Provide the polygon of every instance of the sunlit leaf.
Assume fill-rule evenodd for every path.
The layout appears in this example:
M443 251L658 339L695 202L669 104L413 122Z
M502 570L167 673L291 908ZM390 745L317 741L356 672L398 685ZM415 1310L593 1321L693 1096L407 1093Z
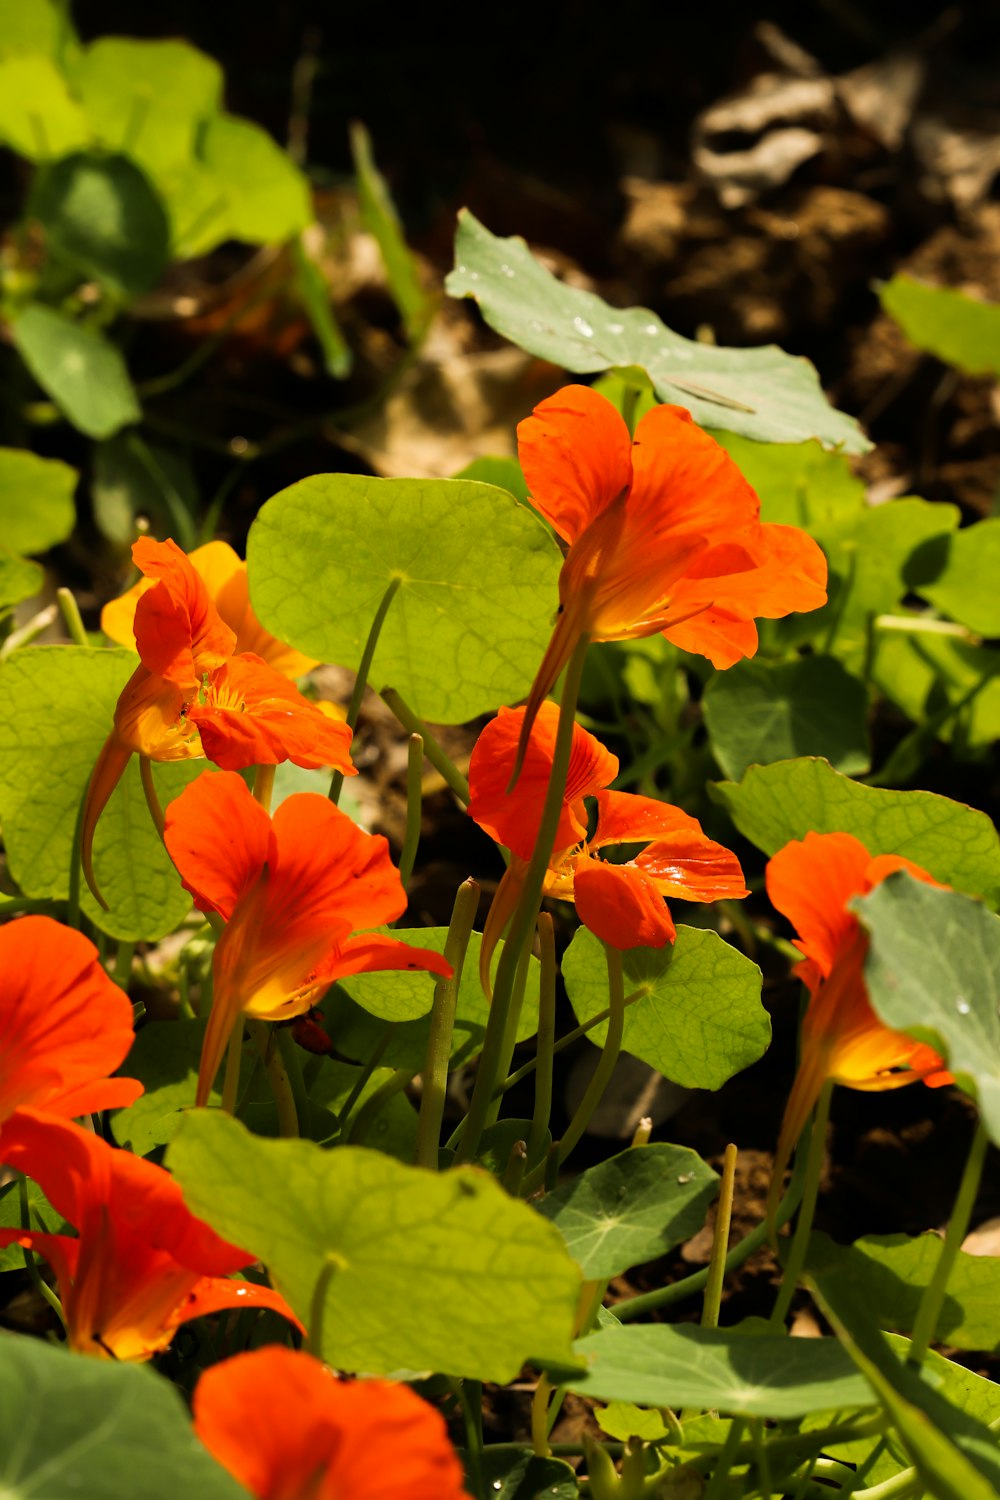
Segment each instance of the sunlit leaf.
M52 160L86 145L90 137L88 124L83 112L71 93L64 77L50 58L40 55L6 56L0 63L0 141L32 161L42 162Z
M702 1228L709 1205L718 1191L718 1177L695 1152L683 1147L657 1143L623 1152L583 1172L541 1199L538 1210L557 1226L586 1280L605 1280L664 1254Z
M943 567L935 579L919 587L919 592L940 610L982 636L1000 636L1000 592L997 588L997 578L1000 571L1000 517L980 521L959 531L950 539Z
M710 795L727 809L738 830L769 855L810 831L853 833L872 854L901 853L942 882L1000 904L1000 840L990 819L983 813L939 795L921 791L898 791L866 787L836 772L825 760L809 758L779 762L768 767L751 767L739 783L723 782L710 786Z
M12 320L11 327L15 345L35 379L73 425L89 437L105 438L139 419L141 414L136 394L120 350L96 328L79 324L49 307L34 303Z
M17 651L0 667L0 814L10 875L27 897L65 899L69 892L71 853L78 810L96 759L110 728L117 698L136 664L133 652L71 646L33 646ZM84 887L82 907L101 930L125 940L156 940L174 929L191 906L153 825L141 787L137 763L133 761L99 821L94 849L95 873L111 910L104 912ZM204 767L203 761L156 766L155 779L164 806Z
M200 123L214 115L221 105L223 74L217 62L184 41L108 37L100 38L89 45L72 72L72 82L81 99L95 136L110 150L129 155L155 173L164 168L192 157Z
M885 696L902 708L915 723L929 725L930 737L952 742L958 754L987 745L1000 738L1000 651L951 636L923 631L886 630L879 633L872 668L872 681Z
M956 1080L977 1097L983 1121L993 1140L1000 1143L1000 919L978 902L958 892L936 889L901 871L852 904L871 937L864 973L873 1008L886 1025L928 1041L941 1052Z
M712 931L678 926L676 943L660 949L634 948L623 953L625 995L642 992L625 1010L623 1047L674 1082L687 1087L715 1089L762 1055L770 1040L770 1020L760 1001L761 977L758 967ZM578 1021L583 1024L608 1006L605 953L599 940L584 927L579 928L564 956L562 967L566 989ZM586 1033L593 1044L602 1046L608 1030L604 1021Z
M863 451L869 446L855 420L828 406L813 367L804 359L791 356L772 345L751 349L730 349L688 340L668 329L656 315L643 308L616 309L589 292L561 283L536 260L520 237L496 238L465 209L460 216L456 240L456 265L445 284L451 296L474 298L491 327L527 351L568 370L585 373L632 366L647 373L660 400L687 407L700 425L735 432L761 442L795 443L814 437L829 445L841 444L849 451Z
M784 663L744 661L727 671L713 674L703 696L703 708L714 754L726 776L738 779L751 764L766 764L798 755L825 754L838 771L853 775L867 770L871 759L867 728L868 695L865 688L834 658L815 655Z
M955 290L928 285L904 274L897 274L880 289L882 308L892 316L914 345L971 374L1000 374L1000 303L982 301Z
M310 1320L317 1278L332 1265L325 1302L322 1356L339 1368L374 1373L428 1369L505 1383L516 1375L525 1359L571 1361L570 1336L581 1279L556 1230L525 1204L509 1198L489 1176L473 1168L436 1174L404 1165L373 1151L348 1146L328 1153L306 1141L260 1141L222 1112L198 1111L189 1116L168 1150L168 1166L181 1183L189 1208L265 1262L273 1280L302 1318Z
M575 1344L576 1355L588 1365L586 1374L564 1376L568 1388L588 1397L652 1407L693 1407L733 1414L777 1419L799 1417L811 1411L831 1407L861 1407L873 1405L875 1400L836 1339L827 1338L804 1339L686 1325L633 1325L602 1329Z
M549 638L558 598L559 549L539 521L506 493L491 486L463 480L378 479L355 475L316 475L286 489L265 504L249 532L248 557L251 596L258 615L271 631L314 657L357 669L373 618L390 584L400 584L384 621L369 677L373 687L393 686L422 717L438 723L460 723L526 695Z
M143 171L125 156L79 153L61 159L38 176L29 203L29 213L41 223L50 254L84 276L99 281L120 298L134 298L156 286L167 264L170 232L163 205Z
M107 1500L174 1500L183 1493L203 1500L245 1500L246 1491L213 1460L194 1433L184 1400L171 1382L138 1365L82 1358L37 1339L0 1332L0 1446L4 1500L63 1500L69 1496Z
M18 55L43 55L57 61L66 49L75 43L75 35L67 6L59 0L0 0L0 58Z
M75 470L59 460L42 458L25 450L0 448L0 536L5 547L16 553L39 554L67 539L72 532L76 521L74 494L78 476Z
M387 185L374 160L370 136L363 125L356 122L351 126L351 147L357 179L362 223L379 245L391 294L400 312L407 334L411 341L420 337L434 311L435 300L422 285L414 256L406 243L401 224Z
M314 219L308 182L289 157L263 128L248 120L229 115L216 115L209 120L201 141L201 157L223 187L226 201L226 229L229 237L255 244L279 243L300 234Z
M865 508L865 485L854 476L850 462L844 453L828 451L816 440L796 444L755 442L731 432L720 431L714 436L729 453L760 498L762 518L765 522L797 526L808 531L820 533L838 518L857 515Z

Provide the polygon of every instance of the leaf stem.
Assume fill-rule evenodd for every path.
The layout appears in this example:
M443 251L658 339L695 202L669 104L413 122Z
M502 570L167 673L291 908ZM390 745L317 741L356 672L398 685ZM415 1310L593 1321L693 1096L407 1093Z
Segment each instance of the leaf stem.
M30 1248L22 1246L22 1253L26 1270L33 1286L56 1314L64 1330L66 1329L66 1321L61 1301L53 1289L49 1287L40 1274L35 1255ZM18 1175L18 1189L21 1226L26 1233L31 1231L30 1209L27 1180L23 1174Z
M435 986L424 1074L424 1082L417 1127L415 1164L431 1170L437 1170L458 993L467 949L480 897L480 886L469 878L458 888L444 949L444 957L454 970L451 979L439 978Z
M807 1156L803 1187L802 1203L776 1302L769 1321L772 1332L782 1328L806 1259L808 1244L818 1197L833 1086L832 1080L826 1080L817 1102Z
M943 1305L948 1281L966 1235L980 1184L989 1139L981 1119L977 1123L959 1186L954 1208L932 1276L921 1296L906 1362L921 1365L935 1334Z
M247 1017L246 1022L247 1029L264 1063L277 1109L280 1138L297 1138L300 1133L300 1124L290 1079L274 1036L278 1028L272 1031L265 1022Z
M624 1027L624 984L622 954L620 950L604 943L609 989L609 1016L607 1033L598 1064L581 1101L559 1144L559 1165L565 1161L584 1133L604 1093L619 1058Z
M404 888L409 884L420 840L422 808L422 769L424 753L423 737L418 733L412 733L408 742L406 824L399 862L399 876Z
M550 1124L553 1083L553 1062L555 1049L556 963L553 920L548 912L540 912L537 921L541 963L539 999L539 1022L536 1040L534 1107L527 1145L527 1162L533 1162L542 1155Z
M735 1174L738 1152L735 1144L729 1143L725 1150L719 1198L717 1207L712 1249L701 1321L702 1327L717 1328L718 1323L725 1272L734 1196Z
M76 598L70 589L65 587L59 587L56 592L57 599L67 632L75 645L85 647L90 645Z
M237 1020L229 1040L221 1103L222 1110L230 1116L235 1116L241 1065L244 1031L244 1022L241 1015Z
M158 835L162 842L164 838L165 826L165 818L152 775L152 761L147 755L139 754L140 777L143 790L150 814Z
M377 608L362 654L347 711L346 722L352 734L356 727L370 670L384 622L392 602L402 583L400 575L391 578ZM344 781L343 772L335 771L331 781L329 799L334 805L338 805Z
M468 782L445 752L427 726L411 708L394 688L387 686L379 689L379 695L397 719L411 734L418 733L424 741L423 752L464 807L468 805L470 795Z

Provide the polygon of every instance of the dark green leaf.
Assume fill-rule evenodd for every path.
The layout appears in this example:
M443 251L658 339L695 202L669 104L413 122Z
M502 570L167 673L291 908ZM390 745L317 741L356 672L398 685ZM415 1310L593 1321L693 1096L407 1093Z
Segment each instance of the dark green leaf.
M725 782L710 786L710 795L728 810L738 830L769 855L808 832L848 831L860 840L872 854L898 853L927 870L938 880L984 898L992 904L1000 903L1000 840L990 820L983 813L939 795L921 791L903 792L865 787L836 772L824 759L808 758L781 762L767 767L752 767L739 783Z
M770 1040L770 1020L760 1001L761 977L758 967L712 931L678 926L676 943L660 949L636 948L623 953L626 997L638 990L643 993L626 1008L623 1047L674 1082L689 1087L715 1089L762 1055ZM563 974L570 1001L581 1025L608 1006L605 954L600 941L581 926L563 958ZM603 1045L608 1025L604 1021L586 1033L594 1045Z
M625 1151L596 1166L590 1168L542 1199L538 1211L555 1223L586 1280L606 1280L664 1254L702 1228L708 1208L718 1190L718 1176L691 1149L658 1143Z
M34 303L11 322L14 342L32 375L72 424L89 437L105 438L139 419L141 414L136 394L120 350L97 329L75 322L49 307Z
M569 1465L558 1459L536 1457L529 1447L512 1454L508 1450L498 1453L488 1446L482 1456L482 1472L490 1500L576 1500L579 1490L575 1474Z
M156 286L167 264L169 248L169 222L161 202L144 173L125 156L78 153L61 159L37 177L28 211L42 223L50 253L82 275L97 280L118 298L132 299Z
M855 420L828 407L814 369L805 359L789 356L773 345L752 349L729 349L688 340L668 329L656 315L643 308L615 309L593 294L558 282L531 254L522 238L496 239L468 210L462 211L456 238L456 265L445 284L450 295L475 299L490 326L531 353L573 372L594 372L632 366L647 373L660 400L686 406L700 425L735 432L761 442L791 443L815 437L829 445L842 445L849 451L865 451L869 446Z

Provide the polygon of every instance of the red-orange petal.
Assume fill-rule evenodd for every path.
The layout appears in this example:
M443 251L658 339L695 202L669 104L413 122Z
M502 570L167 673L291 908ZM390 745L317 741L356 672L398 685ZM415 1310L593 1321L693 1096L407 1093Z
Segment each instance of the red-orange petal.
M144 1091L137 1080L108 1078L125 1058L133 1042L132 1007L125 993L107 977L91 941L47 917L28 915L0 928L0 981L4 999L0 1011L0 1126L19 1107L29 1105L65 1117L130 1103Z
M231 1277L214 1276L202 1278L168 1320L170 1326L176 1328L185 1322L229 1308L275 1311L305 1334L304 1326L281 1294L257 1283Z
M576 865L574 879L574 901L581 920L600 939L616 949L625 950L640 946L658 948L675 941L676 929L662 897L653 880L635 865L612 865L595 858L583 858Z
M856 918L847 908L849 900L865 891L865 879L872 856L855 836L839 832L823 834L808 832L802 841L791 841L774 855L766 867L766 888L772 904L791 921L798 934L797 947L816 964L823 975L829 975L837 959L850 943L858 927Z
M318 965L316 980L325 984L359 973L403 970L428 972L439 977L452 978L452 965L438 951L409 944L386 935L374 934L348 937L334 956Z
M166 809L164 840L169 853L198 909L230 920L241 897L257 882L266 863L277 855L269 815L254 800L242 779L235 772L205 772L187 787Z
M273 765L288 761L307 768L334 767L345 775L357 774L349 755L352 733L346 724L330 717L303 696L294 685L258 657L247 653L231 658L209 676L204 702L190 705L187 718L198 727L205 756L224 769L234 771L261 764Z
M611 402L590 388L571 384L537 406L531 416L518 425L518 453L533 505L546 517L565 541L572 543L615 498L628 489L632 479L631 444L627 425Z
M271 1345L217 1364L201 1375L193 1400L195 1431L211 1453L258 1500L295 1500L299 1496L328 1500L469 1500L459 1463L439 1414L406 1386L378 1380L344 1383L312 1356ZM267 1409L268 1422L247 1423L247 1411Z
M653 880L662 896L699 901L742 898L749 894L736 855L704 834L699 823L681 810L653 799L620 792L598 793L598 822L589 848L594 849L610 844L652 841L636 858L634 864Z
M668 535L699 534L720 541L759 521L759 499L730 456L708 433L696 425L687 409L667 404L654 407L637 424L632 452L633 482L629 503L630 533L638 538L645 533L652 543L662 542Z
M171 539L161 543L145 537L133 544L133 560L146 577L156 579L156 586L140 596L135 609L134 628L136 647L147 670L172 681L189 696L196 692L201 675L221 665L235 651L235 633L222 621L205 585L187 556Z

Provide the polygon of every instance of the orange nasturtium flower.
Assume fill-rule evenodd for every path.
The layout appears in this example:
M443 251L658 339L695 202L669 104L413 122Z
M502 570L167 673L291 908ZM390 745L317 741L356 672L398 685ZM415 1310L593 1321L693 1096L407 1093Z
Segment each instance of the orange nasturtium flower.
M82 865L91 889L100 901L92 870L92 845L98 820L134 752L162 762L206 756L226 770L290 760L310 769L330 765L345 774L355 774L349 751L352 731L303 697L283 673L267 662L266 654L287 669L309 664L262 630L249 608L239 574L229 576L229 593L221 591L246 640L252 640L259 650L237 652L240 636L222 616L203 577L175 543L142 538L133 545L133 559L146 576L146 587L139 587L131 622L140 663L119 697L112 731L100 754L88 787L81 832ZM121 612L111 618L112 629L121 634Z
M141 1083L131 1078L110 1078L133 1044L132 1006L124 992L110 980L99 961L96 948L87 938L45 916L24 916L0 929L0 1133L6 1120L21 1106L31 1106L66 1119L101 1109L126 1107L144 1091Z
M217 1461L259 1500L437 1500L469 1500L461 1467L439 1413L407 1386L383 1380L341 1381L314 1357L275 1345L235 1356L208 1369L199 1380L192 1403L196 1433ZM267 1421L247 1422L248 1411L267 1411Z
M921 1080L934 1088L952 1082L943 1061L932 1048L882 1024L872 1010L863 976L869 938L847 903L868 893L894 871L903 870L928 883L939 884L925 871L900 855L873 856L855 836L840 832L821 834L809 832L804 840L790 842L769 861L766 871L767 891L772 904L790 920L799 934L794 944L805 956L793 972L807 987L810 997L802 1025L800 1066L783 1117L772 1183L773 1202L792 1150L827 1080L861 1091L882 1091Z
M708 657L718 669L755 654L758 642L754 620L816 609L826 601L827 562L816 541L795 527L760 523L758 498L729 455L678 406L653 407L639 422L633 440L621 415L608 400L590 388L571 384L540 404L518 427L518 450L532 502L569 547L559 580L559 618L529 697L525 739L538 708L584 635L595 641L624 640L662 633L681 649Z
M55 1209L78 1231L78 1237L13 1228L0 1230L0 1247L15 1243L43 1254L55 1271L71 1349L86 1355L123 1360L145 1360L167 1347L180 1323L227 1307L268 1307L299 1324L282 1297L270 1289L231 1277L256 1258L222 1239L185 1207L180 1188L167 1171L124 1150L116 1149L78 1126L23 1108L5 1124L0 1149L4 1163L25 1173L38 1183Z
M648 797L605 790L618 773L618 760L593 736L576 723L562 811L543 891L550 896L574 902L582 922L608 945L623 950L637 946L660 947L673 942L677 933L664 897L703 902L748 895L737 856L704 835L698 821L677 808ZM481 733L470 759L470 814L488 834L511 851L511 861L489 910L481 952L481 975L488 992L489 959L516 905L537 836L553 760L559 710L547 700L540 705L516 786L506 793L527 709L502 709ZM607 863L597 853L607 846L640 843L647 846L626 864ZM596 798L597 822L590 835L584 798Z
M406 909L406 894L383 837L366 834L326 798L310 792L287 797L271 818L251 795L240 776L226 772L199 776L166 810L166 847L198 909L220 915L227 924L217 943L213 961L213 999L200 1062L197 1103L204 1104L236 1021L242 1013L261 1020L281 1021L305 1014L329 984L354 973L398 969L421 969L449 977L452 969L439 953L409 945L391 936L359 931L392 921Z

